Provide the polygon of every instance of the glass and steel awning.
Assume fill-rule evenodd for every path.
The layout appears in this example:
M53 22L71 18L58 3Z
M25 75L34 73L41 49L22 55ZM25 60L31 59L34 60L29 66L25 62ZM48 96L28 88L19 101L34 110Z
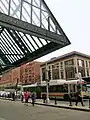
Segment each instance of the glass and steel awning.
M46 4L44 0L0 0L0 65L4 70L10 66L17 66L25 62L30 61L36 59L40 57L56 50L70 44L70 42L60 26L56 20L54 16Z

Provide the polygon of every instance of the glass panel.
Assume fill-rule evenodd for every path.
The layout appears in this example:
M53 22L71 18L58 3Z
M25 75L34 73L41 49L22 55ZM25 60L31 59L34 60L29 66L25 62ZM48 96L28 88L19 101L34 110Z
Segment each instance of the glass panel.
M42 11L42 28L44 28L48 29L48 13Z
M31 0L23 0L29 3L31 3Z
M16 18L20 18L20 0L11 0L10 9L10 15Z
M35 50L32 45L33 43L33 41L31 37L29 36L31 35L26 34L27 37L29 39L26 39L25 40L26 37L24 36L25 41L26 40L26 43L31 47L29 48L33 51L35 51ZM32 44L31 45L31 43L32 43ZM34 47L35 47L35 46L34 45Z
M41 7L42 10L47 11L47 10L44 4L42 4Z
M32 16L32 17L34 21L35 22L31 22L34 24L38 26L40 26L40 9L33 7Z
M1 12L5 12L3 13L8 14L8 12L9 4L8 6L9 0L0 0L0 7L2 11L0 11Z
M25 41L26 38L24 40L24 35L22 35L16 31L16 32L22 41L30 52L32 52L30 49L30 48L26 42L26 39Z
M9 40L13 47L17 52L18 54L22 53L20 54L24 54L21 50L13 39L6 30L5 30L10 38L12 39L10 40L9 38Z
M28 4L24 2L23 5L22 9L22 13L23 17L22 15L22 20L26 21L30 23L31 19L30 20L31 16L31 6Z
M45 46L47 44L46 40L45 40L41 38L39 38Z
M11 44L11 42L8 37L7 35L6 37L4 32L3 31L4 35L3 36L5 40L5 43L8 45L9 49L7 50L9 50L11 54L17 54L15 50ZM16 57L17 56L13 56L11 57L15 57L16 60L18 60L18 56Z
M4 54L5 54L9 54L9 50L8 52L3 48L7 48L6 47L4 44L2 47L1 45L1 48ZM8 60L12 63L13 62L10 57L11 56L8 56L6 55L7 59L10 59Z
M38 39L37 37L32 36L40 48L41 46L42 48L42 45ZM36 43L35 46L37 46ZM37 48L38 50L38 47Z
M50 19L50 31L55 32L56 30L56 29L55 25L51 19L50 17L49 21Z
M33 5L39 7L40 7L40 0L33 0Z

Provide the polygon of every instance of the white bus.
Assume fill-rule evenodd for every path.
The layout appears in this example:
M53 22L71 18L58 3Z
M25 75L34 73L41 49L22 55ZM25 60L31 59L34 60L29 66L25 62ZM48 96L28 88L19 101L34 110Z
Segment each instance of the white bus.
M72 98L75 99L75 94L78 90L82 88L82 92L81 92L83 96L83 98L86 97L84 98L88 97L88 95L86 83L83 79L82 82L78 79L79 80L70 80L68 81L59 79L57 80L50 80L49 83L49 98L52 99L56 98L57 99L62 99L66 100L69 99L68 95L71 94L72 94ZM21 86L23 87L23 91L28 90L32 93L32 92L36 92L37 96L41 97L42 99L42 96L47 94L46 91L46 81L42 81L39 86L36 82L36 84Z

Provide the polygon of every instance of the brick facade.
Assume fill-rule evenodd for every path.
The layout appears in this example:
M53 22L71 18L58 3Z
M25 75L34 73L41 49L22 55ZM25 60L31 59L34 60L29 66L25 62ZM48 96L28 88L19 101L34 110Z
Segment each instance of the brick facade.
M17 68L13 69L6 73L2 75L2 77L0 79L0 85L12 85L10 86L16 85L17 81L19 85L20 84L30 84L34 83L38 81L40 81L40 66L41 62L33 61L34 62L30 62L26 64L24 64Z

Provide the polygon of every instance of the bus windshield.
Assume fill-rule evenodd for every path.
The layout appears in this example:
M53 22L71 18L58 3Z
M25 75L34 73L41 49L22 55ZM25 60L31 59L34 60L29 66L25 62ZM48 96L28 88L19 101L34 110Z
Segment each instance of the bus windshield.
M77 86L77 90L81 89L81 91L87 91L87 88L86 84L82 84L82 87L79 83Z

